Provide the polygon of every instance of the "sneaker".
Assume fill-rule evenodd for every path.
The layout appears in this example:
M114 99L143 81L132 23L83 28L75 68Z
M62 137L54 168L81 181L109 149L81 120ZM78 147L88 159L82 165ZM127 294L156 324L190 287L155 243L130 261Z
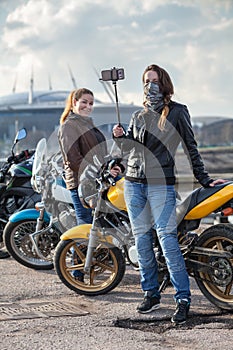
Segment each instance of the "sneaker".
M177 302L176 310L171 319L171 322L178 324L182 324L185 323L187 318L190 306L190 302L186 300L180 300L180 298Z
M160 300L156 297L145 295L143 302L137 307L137 311L140 313L149 313L159 308L160 306Z

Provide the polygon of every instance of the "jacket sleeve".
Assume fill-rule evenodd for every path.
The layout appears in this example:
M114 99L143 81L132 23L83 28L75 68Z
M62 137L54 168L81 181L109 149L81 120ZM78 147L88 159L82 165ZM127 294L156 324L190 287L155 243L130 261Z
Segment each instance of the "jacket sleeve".
M133 144L132 141L134 140L133 133L134 117L135 119L136 112L132 115L127 131L120 137L114 137L114 135L113 134L113 138L117 145L121 150L121 152L125 154L129 153L131 149Z
M195 177L203 187L207 187L213 181L210 177L205 169L203 161L197 147L197 143L195 139L192 127L189 113L187 107L183 106L180 110L180 114L178 120L178 130L181 136L183 148L189 160Z

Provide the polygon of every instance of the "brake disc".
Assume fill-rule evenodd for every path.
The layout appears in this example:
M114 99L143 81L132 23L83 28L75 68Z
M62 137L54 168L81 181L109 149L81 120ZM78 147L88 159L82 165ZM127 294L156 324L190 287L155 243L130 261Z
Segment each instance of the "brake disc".
M209 273L210 276L213 282L217 285L222 287L226 287L232 280L233 276L233 271L231 263L227 258L221 258L214 257L210 258L210 263L211 267Z

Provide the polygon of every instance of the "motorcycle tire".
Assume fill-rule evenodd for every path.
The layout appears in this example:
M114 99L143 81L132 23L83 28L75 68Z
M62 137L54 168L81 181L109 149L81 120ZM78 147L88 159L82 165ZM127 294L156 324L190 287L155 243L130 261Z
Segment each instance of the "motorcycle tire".
M202 247L219 250L223 250L229 253L230 252L232 256L230 259L226 258L211 256L208 257L204 256L199 256L198 261L209 264L210 268L209 271L195 272L194 275L197 285L205 297L213 304L219 308L225 310L233 310L233 224L218 224L210 227L201 233L196 246ZM221 269L221 273L219 273L219 268Z
M6 224L3 235L4 241L7 249L10 254L16 261L25 266L37 270L50 270L54 268L53 259L53 254L49 260L44 260L38 256L33 248L31 240L29 238L29 233L35 232L37 223L36 219L27 220L23 220L15 223L10 221ZM39 243L44 251L46 258L48 258L48 254L51 254L50 249L45 251L44 247L47 243L46 239L46 233L44 236L39 238ZM56 244L57 244L59 240L59 236L55 233L58 236ZM46 227L46 223L44 227ZM46 245L49 246L49 244Z
M0 249L0 259L5 259L10 257L10 255L6 250L2 249Z
M93 266L92 264L90 274L85 274L83 270L86 256L88 240L86 239L75 240L69 240L61 240L57 246L54 254L55 260L54 258L55 269L60 280L69 288L79 294L89 296L95 296L105 294L114 289L121 281L125 273L126 263L121 250L115 247L109 248L101 244L96 249L94 253ZM75 277L74 272L78 269L80 275Z
M5 223L1 222L0 223L0 259L4 259L10 257L10 255L6 248L4 243L3 240L3 232L5 225Z

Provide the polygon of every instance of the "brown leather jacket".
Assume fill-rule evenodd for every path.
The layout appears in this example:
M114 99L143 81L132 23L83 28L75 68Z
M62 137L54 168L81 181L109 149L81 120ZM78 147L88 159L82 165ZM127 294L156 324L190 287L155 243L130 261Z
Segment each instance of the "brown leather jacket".
M78 188L80 176L88 164L93 164L93 156L97 155L98 159L103 163L103 157L107 155L107 151L106 140L103 134L95 127L91 118L89 117L83 117L74 113L70 113L64 124L60 125L58 133L58 137L61 150L63 156L65 175L67 190Z

